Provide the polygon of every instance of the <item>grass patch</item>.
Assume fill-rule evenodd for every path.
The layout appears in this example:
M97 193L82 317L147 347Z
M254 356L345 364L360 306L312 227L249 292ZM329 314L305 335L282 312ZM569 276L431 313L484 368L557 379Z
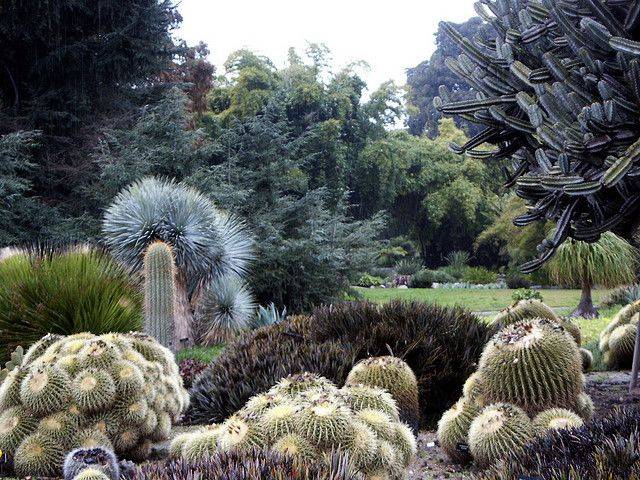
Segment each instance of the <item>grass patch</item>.
M498 311L513 303L512 295L516 290L508 289L485 290L459 289L454 290L444 289L430 289L362 288L356 287L356 291L363 299L379 303L385 303L393 299L410 300L416 300L448 306L460 305L473 311ZM561 289L544 289L540 291L546 304L555 308L561 307L572 308L578 305L580 297L580 290ZM593 290L593 298L595 303L601 302L611 290L605 289Z
M185 359L194 359L199 360L205 363L209 363L215 359L221 353L225 346L221 344L210 347L203 347L199 346L181 350L176 354L176 361L179 362Z

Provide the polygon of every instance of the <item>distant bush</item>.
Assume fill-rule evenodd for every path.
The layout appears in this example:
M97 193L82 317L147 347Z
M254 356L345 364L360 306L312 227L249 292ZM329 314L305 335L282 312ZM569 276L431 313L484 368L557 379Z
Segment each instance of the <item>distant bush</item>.
M483 267L467 267L462 276L462 280L471 284L486 284L495 283L497 280L497 274Z
M520 288L512 294L512 299L516 302L523 300L535 299L543 301L543 296L539 291L526 288Z
M445 258L447 262L448 269L448 273L452 275L457 279L461 279L467 269L470 258L469 253L465 251L453 251L448 254Z
M532 282L516 269L509 269L505 276L505 283L509 289L524 289L529 288L532 284Z
M398 275L412 275L419 271L422 267L422 262L418 259L404 259L395 264L395 269Z
M409 285L410 288L431 288L434 283L454 283L456 279L444 271L423 269L413 275L410 280Z
M49 249L33 250L11 256L0 262L0 360L5 359L19 344L25 349L48 333L67 335L84 332L99 334L114 332L127 332L140 329L141 323L142 298L137 277L132 276L128 270L105 253L83 246L64 249Z
M367 288L373 286L375 287L379 286L384 285L385 281L384 278L375 276L365 273L358 279L357 286L363 287Z

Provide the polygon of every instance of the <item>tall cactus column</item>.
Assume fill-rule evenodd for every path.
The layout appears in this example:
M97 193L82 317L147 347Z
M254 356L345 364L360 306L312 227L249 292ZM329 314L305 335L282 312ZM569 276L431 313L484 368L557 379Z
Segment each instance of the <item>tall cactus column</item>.
M174 351L176 347L174 329L175 273L175 264L172 250L169 245L160 241L151 244L147 249L144 256L144 294L145 298L144 309L144 332L152 336L164 346Z

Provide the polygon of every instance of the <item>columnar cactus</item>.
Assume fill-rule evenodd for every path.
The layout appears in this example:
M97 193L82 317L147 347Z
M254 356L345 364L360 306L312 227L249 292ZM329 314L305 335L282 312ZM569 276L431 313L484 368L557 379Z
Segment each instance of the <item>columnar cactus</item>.
M160 241L150 244L144 255L144 321L143 326L144 332L152 336L161 344L175 352L174 317L175 277L175 268L173 252L169 245Z
M171 455L193 462L208 458L217 452L250 451L254 449L267 449L280 455L323 463L333 449L347 452L351 467L364 474L366 479L387 478L402 478L407 467L416 451L416 440L410 428L399 421L398 410L391 395L384 390L360 385L349 386L339 389L326 379L313 374L304 373L283 379L267 393L260 394L252 398L243 408L220 425L213 425L194 433L181 435L175 438L170 447Z
M184 388L171 352L146 335L137 333L96 335L80 334L64 337L47 337L30 349L22 363L13 370L0 386L0 449L12 459L17 476L58 476L62 473L63 461L67 452L77 448L108 448L125 457L142 460L148 455L152 440L160 441L168 439L172 423L178 420L188 403L188 395Z
M475 100L453 102L451 94L443 87L434 104L444 114L457 115L487 127L464 145L452 145L453 150L475 158L512 159L512 166L506 170L506 186L515 188L516 194L525 199L531 208L515 220L516 225L523 226L538 220L556 219L556 230L538 246L539 257L523 266L523 272L529 272L541 266L568 237L593 243L604 232L616 229L629 235L637 226L639 152L638 115L640 108L640 43L637 38L640 10L635 2L588 0L484 0L476 2L477 13L494 27L497 36L489 42L466 38L447 23L444 28L463 53L456 58L447 59L449 68L473 87L478 94ZM485 143L496 145L492 150L476 148Z

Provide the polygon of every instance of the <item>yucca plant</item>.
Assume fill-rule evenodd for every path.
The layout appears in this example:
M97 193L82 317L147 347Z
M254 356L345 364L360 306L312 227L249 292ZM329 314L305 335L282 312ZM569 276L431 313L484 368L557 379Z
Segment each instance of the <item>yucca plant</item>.
M451 93L443 86L433 103L443 114L456 115L484 126L483 130L463 145L451 144L452 150L476 158L498 160L511 159L512 167L506 169L506 185L528 202L529 210L514 220L520 227L538 220L556 219L557 227L538 247L538 257L522 266L523 273L532 272L550 258L568 237L591 243L597 241L603 232L615 230L628 235L638 226L637 208L639 199L640 165L636 161L640 153L640 33L640 9L636 1L612 0L482 0L475 3L477 13L497 31L495 39L488 40L463 38L450 23L443 26L463 53L447 60L448 67L477 91L476 99L453 102ZM478 148L483 144L494 144L494 149Z
M193 335L192 329L193 309L191 302L196 292L214 279L230 275L243 276L252 257L252 241L245 228L243 223L218 209L208 197L190 187L171 181L149 177L136 182L119 193L104 215L102 226L104 242L116 256L136 270L140 270L146 248L152 243L159 240L170 245L174 253L176 265L176 304L175 317L176 338L187 344L192 343Z
M10 353L18 346L26 348L48 333L67 335L83 332L91 332L97 334L112 332L127 332L140 329L142 317L142 296L137 277L131 274L126 267L115 261L106 253L86 247L75 247L64 250L46 249L29 250L15 255L0 262L0 359L7 359Z
M560 284L570 286L577 285L581 286L581 298L579 304L571 315L580 316L587 318L593 318L598 316L598 311L593 305L591 293L592 287L597 284L607 287L613 287L634 281L637 262L637 251L625 240L610 232L605 232L598 241L593 243L571 240L564 243L559 247L555 256L549 264L551 276Z
M217 278L205 289L200 300L197 312L197 322L199 326L200 334L199 344L212 345L227 341L238 333L254 326L257 305L254 296L246 283L236 276Z

